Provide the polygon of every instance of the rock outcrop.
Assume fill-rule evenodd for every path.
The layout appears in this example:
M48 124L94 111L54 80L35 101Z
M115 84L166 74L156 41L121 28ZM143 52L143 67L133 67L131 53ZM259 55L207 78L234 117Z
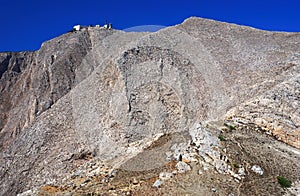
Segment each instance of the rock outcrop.
M226 134L239 126L245 126L259 135L267 133L296 148L285 146L294 156L287 157L284 151L277 155L287 160L288 164L273 162L275 169L284 164L299 173L300 169L295 163L299 160L299 115L300 33L271 32L198 18L191 18L178 25L166 28L154 33L127 33L120 31L90 27L74 32L70 32L44 43L38 52L0 53L0 148L2 155L0 160L1 194L15 194L27 191L35 192L43 185L52 186L41 190L47 192L48 188L58 190L57 184L66 185L59 191L78 191L78 186L71 190L72 185L65 181L77 179L79 169L96 160L110 163L112 172L118 168L125 171L154 171L158 168L163 168L167 162L187 175L192 175L194 169L189 164L202 163L196 173L208 172L210 167L215 168L220 175L231 175L239 184L250 175L247 164L233 172L232 168L234 155L229 159L222 150L217 137L223 130L219 127L210 126L210 122L227 120L234 124L228 128ZM89 181L81 183L82 192L94 179L107 183L112 175L98 171L89 176ZM193 149L191 145L196 146L196 152L181 153L180 149L172 149L173 144L185 144L187 149ZM243 150L252 148L248 143L244 145L231 138L232 145L239 145ZM148 184L158 188L165 185L160 178ZM227 193L220 186L212 192ZM285 172L295 180L299 180L289 172ZM250 161L243 161L248 164L257 165ZM270 170L269 177L276 174ZM140 182L133 182L135 188ZM279 142L271 138L270 141ZM208 124L205 128L202 124ZM230 191L235 192L233 187Z

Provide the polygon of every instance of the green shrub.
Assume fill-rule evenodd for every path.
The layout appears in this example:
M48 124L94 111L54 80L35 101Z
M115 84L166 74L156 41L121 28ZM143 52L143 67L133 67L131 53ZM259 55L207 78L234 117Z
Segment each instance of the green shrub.
M229 125L229 129L231 130L235 130L235 127L233 125Z
M226 141L226 139L221 135L218 136L218 137L220 141Z
M278 183L282 186L280 187L286 188L291 187L291 181L287 179L286 178L281 176L277 176Z
M236 163L235 163L232 165L236 168L239 168L239 165Z
M231 124L225 122L224 125L230 129L231 130L235 130L235 127Z

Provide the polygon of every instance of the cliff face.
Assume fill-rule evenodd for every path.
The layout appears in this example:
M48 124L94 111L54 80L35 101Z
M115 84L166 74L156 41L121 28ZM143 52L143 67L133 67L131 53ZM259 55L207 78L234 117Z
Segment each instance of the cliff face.
M168 142L187 141L189 135L197 144L197 139L194 135L195 124L207 123L211 125L208 131L198 127L195 132L213 145L217 145L213 135L220 132L220 127L216 127L209 122L227 119L238 126L242 124L257 127L252 131L261 130L275 136L290 145L299 148L299 84L300 62L300 34L268 32L241 26L196 18L191 18L179 25L167 28L155 33L126 33L121 31L90 28L65 34L43 44L40 50L34 52L0 53L0 101L0 149L2 153L0 174L1 178L1 194L15 194L44 185L65 183L65 179L81 165L94 160L108 161L115 168L133 160L135 156L146 157L143 153L150 157L159 152L163 154L170 148ZM283 154L277 154L287 160L286 166L299 173L299 167L295 164L299 158L299 154L288 158ZM168 138L164 148L157 146L155 142L162 134ZM152 144L161 151L144 151ZM292 172L286 171L294 180L298 180ZM175 137L177 133L184 136L182 140ZM276 161L273 168L281 168ZM253 148L247 142L244 148ZM123 166L128 170L133 166ZM279 141L269 139L271 143ZM268 175L274 175L273 169ZM251 137L258 137L251 132ZM159 165L164 165L164 158Z
M1 102L0 111L1 115L0 120L1 136L0 134L1 151L7 147L11 140L15 139L20 132L29 126L34 119L50 108L58 100L72 89L76 84L76 75L75 70L79 68L83 58L88 54L92 47L92 42L91 37L92 31L85 30L80 32L68 33L44 43L39 51L32 52L10 53L0 53L0 75L1 81L0 86L1 92L0 96ZM99 38L105 37L113 32L102 32Z

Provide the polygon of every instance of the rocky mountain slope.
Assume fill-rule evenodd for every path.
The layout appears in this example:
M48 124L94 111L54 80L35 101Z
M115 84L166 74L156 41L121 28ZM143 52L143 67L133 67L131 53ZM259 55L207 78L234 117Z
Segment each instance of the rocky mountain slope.
M138 195L142 194L157 195L180 194L201 195L269 195L296 194L299 185L300 137L299 85L300 75L300 34L263 31L247 27L198 18L189 18L181 24L152 33L133 33L90 27L66 34L44 43L39 51L14 53L0 53L0 148L1 152L0 167L1 195L86 195L117 194ZM292 181L292 189L282 189L276 180L276 176L284 176Z

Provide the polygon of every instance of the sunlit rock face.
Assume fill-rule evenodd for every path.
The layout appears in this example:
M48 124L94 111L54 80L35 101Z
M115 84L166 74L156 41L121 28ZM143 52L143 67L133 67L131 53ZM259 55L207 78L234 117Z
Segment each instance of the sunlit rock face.
M181 24L151 33L148 27L141 32L129 32L93 27L85 27L77 31L67 33L44 43L38 51L14 53L0 53L0 148L2 155L0 173L1 179L0 194L14 195L47 184L61 183L77 168L94 159L110 162L112 166L134 171L135 157L154 157L149 165L139 164L139 168L146 170L162 167L165 163L165 151L177 142L189 145L194 142L204 161L218 166L217 171L234 175L227 158L218 143L218 128L204 127L207 122L228 120L236 123L251 124L264 133L271 135L292 146L299 148L300 104L299 84L300 62L300 34L271 32L198 18L189 18ZM163 145L159 146L160 150L146 151L156 140L160 141L161 136L168 138ZM186 160L197 160L191 157L196 152L188 152ZM210 141L213 145L204 145L201 141ZM184 163L179 163L187 168L192 169ZM194 149L190 145L185 149ZM295 171L299 171L299 167L294 167Z

